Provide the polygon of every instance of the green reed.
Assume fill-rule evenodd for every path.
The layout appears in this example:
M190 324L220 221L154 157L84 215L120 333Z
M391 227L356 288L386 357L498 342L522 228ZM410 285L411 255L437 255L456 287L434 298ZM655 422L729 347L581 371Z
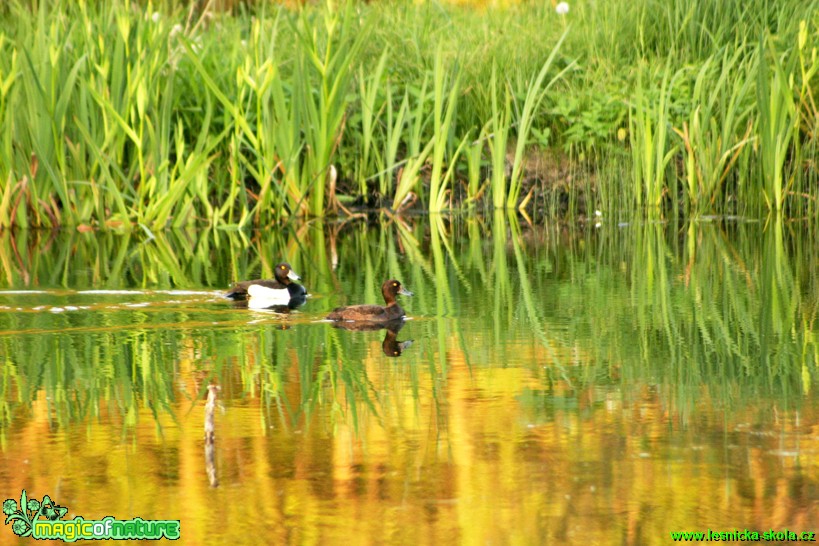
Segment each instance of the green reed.
M508 188L506 203L506 208L515 208L518 204L523 181L523 161L526 149L529 144L529 135L531 131L537 114L540 110L548 91L561 76L573 68L573 63L570 63L557 74L551 77L547 83L546 79L551 70L556 56L569 31L568 28L559 39L541 68L532 81L523 86L524 101L517 113L516 126L516 142Z
M393 210L399 210L409 195L412 189L418 186L421 179L421 171L434 146L435 141L431 139L424 149L420 151L418 155L407 159L404 166L399 172L392 206Z
M359 147L361 156L357 164L358 191L362 195L366 195L368 191L366 180L376 169L383 168L384 160L378 156L378 149L375 144L377 126L382 123L381 116L386 106L390 110L387 114L387 123L391 130L394 125L392 119L392 98L389 94L387 98L378 108L376 102L383 84L382 80L388 57L386 51L381 57L373 73L366 78L363 69L359 69L358 79L359 83L361 127L361 143ZM399 115L401 122L403 122L403 116ZM392 153L393 159L396 153ZM400 115L403 110L399 110ZM387 141L391 141L388 136Z
M171 25L162 20L129 17L123 10L88 7L82 2L75 9L76 23L69 24L44 6L34 19L23 16L21 5L13 5L23 23L14 46L24 60L15 82L5 93L6 104L16 106L6 112L11 141L19 148L29 150L24 162L21 154L3 159L9 185L4 192L18 188L18 204L23 197L29 213L16 217L15 225L51 225L91 223L164 225L171 222L171 212L181 215L174 219L175 224L194 220L187 213L199 196L194 188L209 165L208 151L213 149L215 139L209 138L208 114L199 135L186 135L172 115L176 105L174 82L165 75L174 69L166 64L176 41ZM12 221L5 213L3 222L8 226ZM190 158L190 148L199 154Z
M295 101L301 101L305 116L303 129L306 134L306 168L304 186L310 189L310 213L315 216L323 215L325 204L325 177L341 137L340 133L347 110L348 93L353 74L351 65L368 32L366 23L362 26L354 24L355 14L351 4L347 3L338 12L329 7L328 12L318 17L318 23L309 16L307 11L303 11L296 28L297 46L296 74L304 77L313 74L314 78L294 82L293 96ZM310 92L312 80L318 84L318 93Z
M795 97L810 102L799 86L800 78L795 60L799 51L798 29L803 28L806 44L810 25L801 22L808 13L815 13L817 3L767 2L752 7L741 1L717 2L698 0L681 0L661 6L637 3L615 10L608 6L587 7L581 14L581 24L592 28L589 49L600 56L606 48L617 53L619 61L635 63L639 60L651 66L671 66L684 72L692 71L698 75L690 84L680 80L666 101L669 105L669 121L679 136L678 149L671 159L684 167L677 172L684 178L687 207L692 214L726 209L756 211L765 207L767 193L774 209L776 177L782 171L772 157L764 160L757 152L762 149L762 127L757 106L759 91L778 86L773 69L762 79L757 68L761 50L760 36L769 36L778 51L777 55L766 54L768 64L774 59L785 68L785 77L796 81L790 92ZM809 205L815 197L795 176L789 183L794 184L779 193L796 197L790 201L801 207ZM804 134L787 142L779 138L789 160L783 164L786 179L792 158L797 161ZM604 62L597 66L608 90L618 80L605 71L620 64ZM772 166L768 169L773 181L764 188L758 182L763 162ZM783 97L786 93L766 91L767 109L782 112L781 108L770 106L771 96ZM635 170L645 170L645 155L633 159ZM663 98L653 95L647 103L659 110ZM651 153L655 165L665 157L658 151ZM626 75L624 85L632 91L634 79ZM674 199L676 192L669 186L668 196ZM675 184L675 174L668 179L668 184ZM639 135L631 135L631 143L639 139ZM638 84L635 91L642 93L643 86ZM632 42L638 47L623 47ZM769 134L777 132L768 126Z
M743 50L726 51L720 55L706 59L696 75L691 92L691 109L681 128L673 128L681 139L684 152L684 174L688 210L693 215L716 212L715 208L724 206L724 185L742 153L748 153L752 130L751 109L749 102L754 62Z
M799 215L819 197L803 175L816 160L814 90L818 63L812 47L819 33L811 16L818 1L772 0L753 9L741 1L679 0L659 7L649 0L611 6L581 1L562 19L546 4L494 8L488 13L441 4L331 2L294 9L274 5L231 13L161 9L149 2L139 11L127 0L102 4L56 0L37 4L15 0L0 14L0 226L178 227L195 224L235 228L332 213L340 202L406 204L411 192L425 209L519 206L522 193L541 203L571 201L568 214L590 207L574 180L588 181L593 192L636 208L671 206L683 195L689 213L785 209ZM572 176L570 181L552 180L554 169L530 170L530 157L556 157L591 173L632 170L634 183L625 186L615 178Z
M630 111L630 131L633 166L634 193L638 208L648 207L656 212L667 189L667 170L672 159L677 152L669 137L670 119L669 103L676 75L672 75L670 67L666 66L662 74L657 97L648 91L653 88L654 81L644 82L642 69L638 78L635 100Z
M782 210L788 192L793 184L793 180L786 171L786 164L789 155L799 149L791 147L799 120L791 86L792 72L781 63L769 40L762 40L759 47L760 56L756 87L759 111L760 157L760 175L764 181L763 194L767 207L777 212ZM794 161L799 162L798 153Z
M460 79L457 73L451 78L446 75L443 63L443 51L439 49L436 55L433 73L433 136L432 163L430 176L429 203L429 212L441 212L445 207L447 185L453 174L453 168L461 151L468 138L468 134L455 152L449 154L454 114L457 108L457 100L460 92L459 83ZM445 157L450 154L449 161L450 167L445 176L443 172Z
M507 87L499 85L494 67L490 81L491 103L491 116L488 127L490 142L489 146L491 162L491 179L490 186L494 208L506 208L508 181L506 163L506 156L508 144L508 138L512 116L511 101L510 93ZM498 93L502 91L502 97L498 97Z
M208 71L199 61L197 53L189 48L190 61L202 75L209 88L230 115L233 122L233 132L230 150L232 183L235 188L244 187L244 192L239 196L248 207L255 200L252 211L254 223L269 222L274 215L297 214L306 209L306 198L301 187L302 172L300 128L302 113L288 94L285 78L279 66L281 62L276 55L276 42L280 21L277 16L268 26L259 21L252 26L248 47L252 53L238 70L236 81L238 88L229 95L222 93L217 82L209 78ZM255 193L244 183L242 173L245 168L259 186ZM241 153L245 149L254 150L252 155Z
M392 194L394 187L393 181L395 177L394 173L399 167L399 150L409 111L409 96L406 90L396 111L392 99L392 86L387 83L386 106L387 111L386 118L386 124L383 132L384 136L382 146L384 152L380 155L381 161L378 165L379 169L376 175L379 180L379 192L385 196Z
M482 176L482 165L484 142L484 136L482 133L478 139L468 144L465 150L465 154L467 166L467 203L474 208L475 201L479 198L479 191L481 190Z

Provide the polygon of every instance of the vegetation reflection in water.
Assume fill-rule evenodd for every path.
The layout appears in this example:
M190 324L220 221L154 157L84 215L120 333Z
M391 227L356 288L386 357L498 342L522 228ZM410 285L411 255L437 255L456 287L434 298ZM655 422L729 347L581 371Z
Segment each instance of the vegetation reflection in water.
M816 529L819 410L813 384L817 374L816 317L819 305L813 228L778 222L606 225L599 228L529 227L499 213L493 218L394 219L379 225L313 223L266 233L223 231L144 234L3 232L1 236L0 361L3 394L0 427L0 480L9 499L26 489L70 507L69 516L180 519L185 543L256 543L260 530L273 542L539 543L546 540L652 544L668 542L670 530ZM288 259L313 294L305 306L287 315L236 308L219 294L232 280L268 276L279 259ZM416 295L401 302L411 318L400 331L346 331L320 321L335 305L380 301L380 282L397 277ZM209 487L202 428L207 384L220 384L213 455L219 488Z

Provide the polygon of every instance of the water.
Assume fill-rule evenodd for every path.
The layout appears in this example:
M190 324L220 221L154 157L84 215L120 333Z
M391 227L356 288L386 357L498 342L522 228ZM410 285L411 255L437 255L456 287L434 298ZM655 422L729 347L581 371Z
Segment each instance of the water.
M684 225L644 223L533 227L500 216L481 219L414 219L371 225L314 223L264 232L171 232L149 240L141 234L0 233L0 373L0 485L5 498L49 496L73 516L180 520L183 544L309 543L314 544L541 544L546 543L667 544L675 531L816 531L819 493L819 405L816 393L818 288L815 234L806 226L732 221ZM305 305L287 314L238 308L219 294L233 280L269 275L279 259L287 259L312 293ZM320 320L336 305L379 301L378 285L392 276L416 294L399 300L411 317L399 331L347 331ZM203 430L207 384L219 385L213 449L207 454ZM0 530L4 544L12 535L10 525Z

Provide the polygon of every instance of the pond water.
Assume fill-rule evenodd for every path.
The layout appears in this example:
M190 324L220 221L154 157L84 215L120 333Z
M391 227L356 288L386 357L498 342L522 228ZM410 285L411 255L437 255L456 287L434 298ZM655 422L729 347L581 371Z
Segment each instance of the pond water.
M73 516L180 520L183 544L541 544L545 543L668 544L674 531L819 531L819 397L816 392L819 267L813 228L799 223L728 221L677 224L651 223L533 227L499 213L489 217L383 219L382 223L308 223L256 232L80 233L0 233L0 485L4 498L48 496ZM220 294L234 280L269 276L278 260L288 260L312 294L306 304L288 313L237 308ZM400 330L347 331L321 320L336 305L380 302L380 282L398 278L415 296L398 298L410 317ZM208 384L218 385L214 443L206 447L203 431ZM4 544L13 536L9 525L0 530Z

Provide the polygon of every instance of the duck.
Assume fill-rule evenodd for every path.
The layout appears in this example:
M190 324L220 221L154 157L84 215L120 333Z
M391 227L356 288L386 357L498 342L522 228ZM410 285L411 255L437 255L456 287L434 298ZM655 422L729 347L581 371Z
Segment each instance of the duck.
M294 282L302 279L295 273L289 263L283 262L276 265L274 269L274 280L261 279L237 282L225 295L227 298L240 301L249 300L248 307L265 308L274 305L289 305L291 300L302 303L307 295L306 289L301 285Z
M293 295L289 300L284 300L272 299L261 297L251 297L246 301L239 301L233 303L237 308L245 308L255 310L266 310L281 314L288 314L302 306L306 303L307 298L307 294Z
M326 317L327 320L334 321L373 322L384 323L402 319L406 316L404 311L396 301L396 295L413 296L412 292L403 287L400 281L393 279L382 282L381 291L387 306L371 304L356 305L336 308Z

